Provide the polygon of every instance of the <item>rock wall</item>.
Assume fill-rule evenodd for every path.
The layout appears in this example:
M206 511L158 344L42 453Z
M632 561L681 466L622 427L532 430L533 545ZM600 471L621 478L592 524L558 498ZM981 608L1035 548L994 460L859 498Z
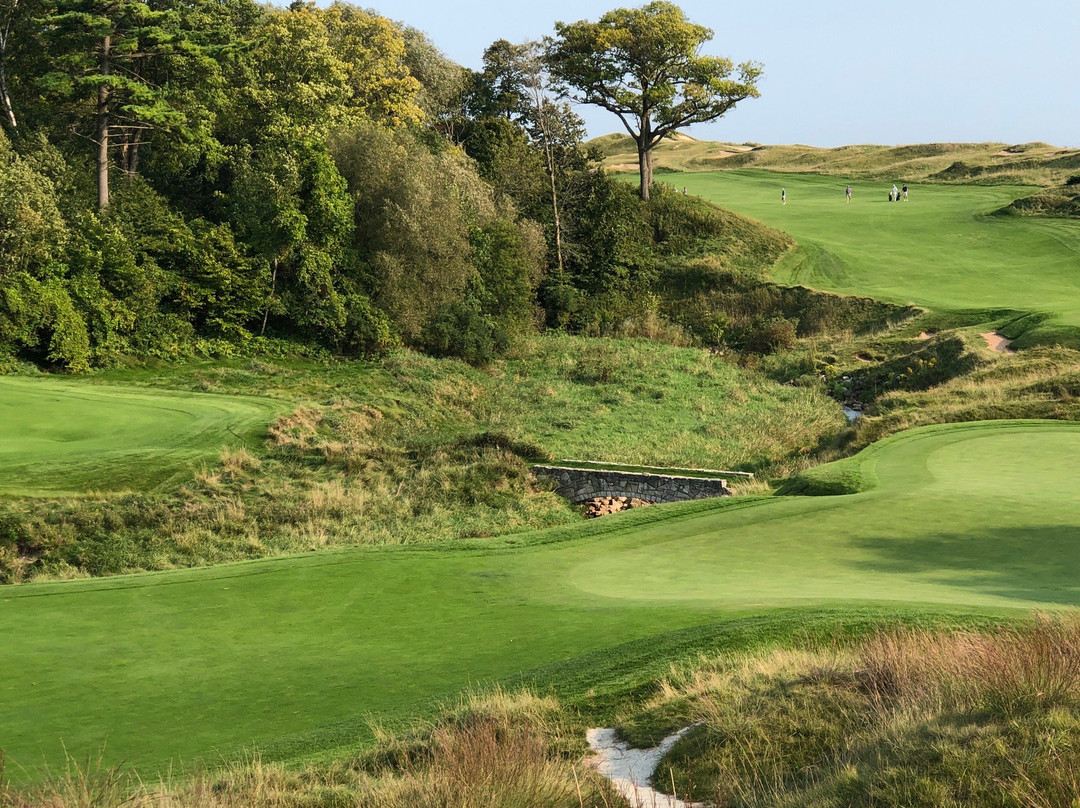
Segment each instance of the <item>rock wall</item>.
M537 465L533 467L533 472L539 477L547 478L555 482L556 492L572 502L578 503L601 497L623 497L636 498L653 503L665 503L728 496L732 493L722 478L704 478L606 470L580 469Z

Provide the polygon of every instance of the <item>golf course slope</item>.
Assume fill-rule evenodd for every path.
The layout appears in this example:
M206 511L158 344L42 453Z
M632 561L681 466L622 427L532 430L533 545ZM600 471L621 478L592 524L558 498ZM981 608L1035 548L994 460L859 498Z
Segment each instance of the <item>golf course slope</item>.
M62 765L66 752L77 757L101 753L106 764L127 763L150 775L165 766L235 754L241 746L289 748L306 756L355 738L366 717L408 712L467 687L671 632L757 616L786 614L797 623L803 607L826 609L1002 614L1080 604L1080 512L1074 507L1080 424L1018 421L937 426L901 433L839 463L818 468L803 481L806 490L853 491L837 496L790 496L660 506L524 538L519 547L456 549L356 549L165 573L8 587L0 591L0 725L10 775L19 780Z
M846 179L842 177L745 170L738 171L667 173L659 176L662 181L791 234L800 245L773 269L773 279L784 284L800 284L827 291L868 296L893 303L919 305L940 311L995 310L1039 315L1036 319L1019 325L1017 347L1061 341L1075 344L1080 326L1080 228L1075 220L995 215L1014 200L1037 191L1034 187L999 185L987 186L913 185L909 202L889 203L887 194L892 182ZM853 186L852 202L845 202L845 187ZM787 190L787 204L781 204L781 187Z
M223 445L242 445L264 433L266 425L280 407L271 401L247 397L213 395L87 384L83 381L44 377L0 377L0 496L46 496L73 495L93 491L145 490L170 478L175 472L187 470L192 462L213 458Z

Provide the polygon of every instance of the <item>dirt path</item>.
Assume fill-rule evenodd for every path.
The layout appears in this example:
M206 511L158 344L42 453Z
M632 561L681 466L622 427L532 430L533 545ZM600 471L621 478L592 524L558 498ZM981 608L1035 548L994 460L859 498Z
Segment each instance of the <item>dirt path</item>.
M630 749L625 742L617 740L615 728L596 728L587 730L587 741L596 754L591 762L600 774L610 780L620 794L635 808L700 808L700 804L686 802L655 790L651 783L653 774L662 759L681 737L690 730L692 725L664 739L659 746L649 749Z

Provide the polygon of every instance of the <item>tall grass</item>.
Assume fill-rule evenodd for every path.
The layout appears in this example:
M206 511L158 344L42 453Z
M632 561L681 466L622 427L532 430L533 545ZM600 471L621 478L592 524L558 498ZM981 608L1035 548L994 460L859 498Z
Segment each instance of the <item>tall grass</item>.
M705 660L672 676L643 709L625 720L629 734L670 721L702 724L677 745L659 770L656 780L721 806L1002 806L1075 806L1080 797L1080 617L1039 616L1026 623L987 631L947 633L917 630L882 633L851 648L800 652L780 651L766 657L738 660Z

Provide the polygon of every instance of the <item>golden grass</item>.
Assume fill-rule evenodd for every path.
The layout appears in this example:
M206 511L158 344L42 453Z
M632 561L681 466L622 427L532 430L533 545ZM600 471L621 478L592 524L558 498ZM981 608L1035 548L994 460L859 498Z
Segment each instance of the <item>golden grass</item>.
M679 743L657 773L659 782L671 781L680 791L722 806L792 806L890 808L902 806L1072 806L1080 804L1080 616L1070 614L1038 615L1022 624L977 631L940 632L913 629L878 634L852 647L807 651L779 651L755 657L702 660L674 671L647 702L623 723L632 734L645 726L702 724Z

